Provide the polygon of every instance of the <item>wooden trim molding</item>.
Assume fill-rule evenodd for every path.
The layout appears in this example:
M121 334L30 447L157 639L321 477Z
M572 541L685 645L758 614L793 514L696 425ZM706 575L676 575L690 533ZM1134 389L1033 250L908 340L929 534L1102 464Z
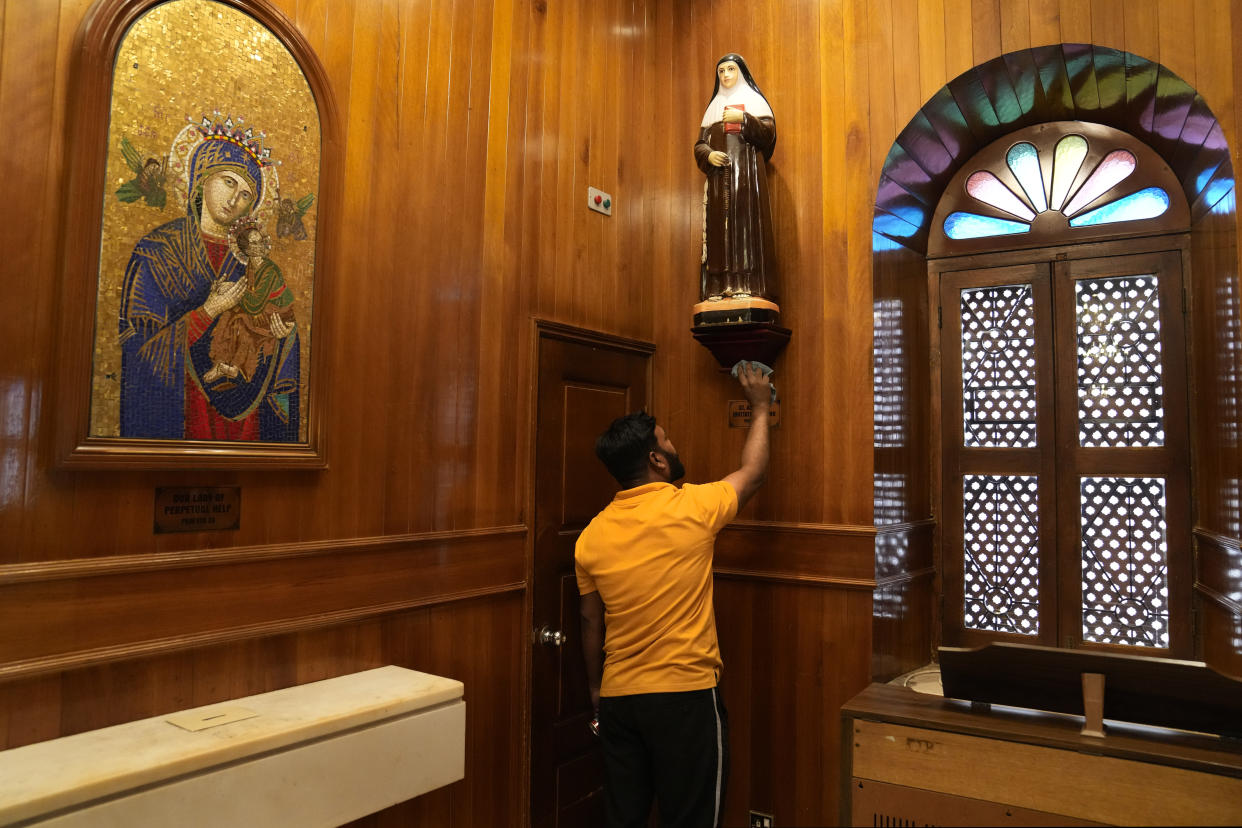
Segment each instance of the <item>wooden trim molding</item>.
M1242 540L1224 535L1218 533L1200 526L1196 526L1193 531L1193 534L1198 540L1205 541L1229 550L1234 553L1242 554Z
M127 644L101 647L90 650L32 658L0 664L0 682L15 680L118 661L123 661L254 638L261 638L345 624L385 614L433 605L439 605L525 589L525 582L520 581L462 592L361 607L303 617L207 631L203 633L168 637Z
M373 550L506 536L526 536L526 526L513 525L501 527L421 533L311 542L144 554L139 554L0 565L0 587L15 583L64 579L240 563L245 563L339 553L351 550Z
M1242 541L1210 531L1198 526L1193 532L1196 548L1196 567L1194 590L1232 614L1242 616L1242 602L1238 596L1242 596L1242 579L1235 573L1239 570L1238 562L1242 560Z
M640 354L649 355L655 352L656 346L652 343L641 340L618 336L536 317L534 319L534 339L545 338L562 340L590 346L597 346L616 351L629 351Z
M327 626L417 607L525 589L525 528L504 528L248 549L155 556L146 561L132 555L121 558L0 567L0 681L184 649Z
M875 550L875 577L878 584L894 583L900 580L908 580L917 573L934 572L934 541L937 524L934 518L877 527Z
M933 565L919 569L875 578L875 586L877 590L932 577L936 574L936 569Z
M876 536L882 536L896 534L900 534L913 533L918 531L934 529L937 524L936 518L926 518L919 520L890 524L877 525L874 529Z
M1235 615L1242 616L1242 604L1232 599L1201 583L1196 583L1194 588L1197 593L1218 605L1222 609Z
M869 590L875 587L874 564L875 527L864 525L842 525L739 521L728 526L717 536L714 569L716 576L735 578L748 578Z

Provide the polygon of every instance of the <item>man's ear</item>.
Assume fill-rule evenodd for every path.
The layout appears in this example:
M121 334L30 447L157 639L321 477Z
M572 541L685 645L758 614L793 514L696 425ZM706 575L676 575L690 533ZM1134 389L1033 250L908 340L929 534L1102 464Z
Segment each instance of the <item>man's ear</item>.
M658 473L662 476L668 472L668 463L662 452L655 450L650 450L648 456L648 464Z

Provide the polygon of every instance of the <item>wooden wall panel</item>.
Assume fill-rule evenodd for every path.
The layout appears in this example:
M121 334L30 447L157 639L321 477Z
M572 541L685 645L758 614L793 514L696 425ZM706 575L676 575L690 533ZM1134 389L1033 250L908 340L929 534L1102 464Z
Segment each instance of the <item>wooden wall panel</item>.
M934 660L934 640L931 621L939 616L939 609L936 602L935 571L930 569L878 584L874 591L873 600L871 677L874 681L885 682L929 664Z
M1242 300L1237 259L1236 235L1228 231L1234 220L1231 196L1192 228L1190 247L1190 282L1193 290L1190 321L1192 372L1197 387L1192 401L1193 449L1196 460L1197 524L1204 529L1225 537L1242 538L1242 517L1239 513L1239 481L1242 474L1242 458L1237 447L1242 420L1242 358L1242 321L1226 312L1228 308L1237 307Z
M746 521L732 523L717 537L714 568L718 577L771 579L796 582L831 584L846 589L870 589L874 582L874 561L875 532L869 528L796 524L778 524Z
M782 309L795 338L776 364L783 423L773 434L772 476L737 528L722 536L718 603L735 737L729 824L742 824L749 805L790 814L789 824L831 823L835 810L836 706L869 679L872 635L889 665L914 662L929 631L918 620L935 596L918 566L888 576L862 568L880 516L873 475L894 470L908 482L906 517L918 539L930 536L921 449L886 459L876 454L871 369L874 302L894 293L874 280L871 220L878 175L891 144L918 104L961 72L1004 51L1060 41L1099 42L1161 62L1198 87L1223 124L1238 166L1239 113L1232 92L1242 80L1242 16L1228 0L1128 4L1105 0L845 0L841 3L617 0L276 0L322 58L344 123L345 175L341 228L321 331L331 384L325 472L57 472L47 465L50 362L59 295L57 256L65 165L63 129L72 41L90 0L12 0L0 6L0 114L14 129L3 169L12 197L0 209L8 313L0 327L0 566L8 567L322 544L335 565L317 584L353 583L341 612L378 605L392 596L374 574L349 572L351 543L523 525L526 502L530 315L656 342L654 407L696 480L716 479L736 467L744 434L726 427L726 402L741 395L687 331L697 294L701 179L690 152L718 56L733 49L746 56L776 112L780 135L770 175L783 275ZM347 671L394 652L418 669L458 671L471 686L525 687L520 656L491 645L451 649L447 634L456 624L484 642L508 641L524 624L519 593L335 621L319 628L183 649L0 682L0 732L14 745L198 700L220 699ZM500 690L471 703L471 763L468 783L373 818L372 824L509 824L520 819L522 700ZM240 485L246 519L237 533L153 536L149 530L154 487ZM13 587L41 597L52 627L71 599L36 579ZM1222 490L1239 476L1238 458L1225 451L1199 485ZM617 208L608 220L581 205L588 183L613 192ZM12 658L52 657L82 641L63 631ZM1237 290L1237 246L1216 258L1213 284ZM1237 505L1208 513L1210 529L1236 539ZM253 562L274 578L297 579L306 560ZM872 622L872 585L878 602L908 607L900 623ZM426 563L427 584L452 582L452 555ZM911 361L911 411L926 410L920 367ZM820 527L813 543L791 543L793 526ZM480 590L508 584L508 559ZM137 641L127 621L111 630L116 640ZM182 585L180 594L202 607L209 596ZM1237 229L1236 210L1207 219ZM221 569L236 578L249 569L239 562ZM221 616L199 630L229 629ZM857 590L831 579L860 576Z
M721 692L730 717L732 770L725 806L724 825L745 826L750 808L773 814L777 825L827 825L835 822L839 788L827 781L839 778L840 706L868 683L870 592L807 584L765 584L717 578L715 588L717 624L724 667Z
M330 363L331 400L326 410L330 471L319 474L272 472L55 473L39 457L42 413L58 296L57 238L64 170L59 154L72 40L90 3L66 2L52 15L46 2L7 3L0 106L25 124L11 181L26 194L27 208L6 212L5 233L17 272L41 274L16 288L0 358L6 459L0 477L4 535L0 563L461 529L521 522L525 453L522 405L528 373L522 339L531 313L639 337L650 333L650 281L627 252L644 210L621 210L610 220L585 209L588 183L614 191L621 205L642 206L635 141L616 127L635 113L637 89L616 83L616 66L634 66L645 23L631 4L492 2L488 0L365 2L282 0L279 7L301 27L328 70L345 127L345 183L341 235L348 240L325 265L324 318L317 357ZM155 485L242 485L246 522L230 536L151 536L148 498ZM618 179L624 167L636 184L626 193ZM590 43L590 61L578 47Z
M524 589L525 530L519 527L505 531L388 538L344 544L321 544L146 557L142 556L0 568L0 679L26 676L300 628L323 627L460 597Z
M1190 245L1191 319L1191 369L1195 385L1192 403L1192 456L1196 459L1192 482L1196 493L1196 601L1200 615L1201 658L1218 669L1236 675L1242 674L1242 601L1242 590L1234 575L1242 569L1242 449L1238 446L1242 429L1242 321L1227 311L1240 305L1240 294L1235 194L1229 194L1192 228Z
M864 121L881 103L871 92L868 72L874 56L858 49L868 41L873 9L867 4L784 3L760 7L739 2L696 3L657 19L674 27L666 47L675 50L668 60L671 75L655 82L672 89L664 128L643 154L659 160L646 168L649 191L670 202L673 239L669 248L652 249L644 264L661 293L655 304L656 380L654 413L660 418L695 480L719 478L736 467L745 434L727 428L727 400L742 398L734 381L718 372L713 357L688 337L691 307L698 300L702 175L694 165L691 150L701 116L711 94L715 59L732 50L744 55L775 112L779 138L768 170L781 277L782 320L795 336L776 364L782 423L773 434L772 475L747 512L746 519L862 526L870 520L870 221L850 205L874 197L874 182L858 163L857 152L870 153L871 136ZM890 81L886 93L890 103L895 95Z

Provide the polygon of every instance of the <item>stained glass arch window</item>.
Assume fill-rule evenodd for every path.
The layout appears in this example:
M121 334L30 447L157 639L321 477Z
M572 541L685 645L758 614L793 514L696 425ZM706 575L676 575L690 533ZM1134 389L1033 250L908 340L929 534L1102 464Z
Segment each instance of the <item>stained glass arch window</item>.
M1118 129L1084 122L1049 122L1015 132L986 147L960 169L944 192L935 214L929 248L930 257L994 250L1035 247L1186 230L1189 225L1189 209L1179 182L1162 158L1147 145Z

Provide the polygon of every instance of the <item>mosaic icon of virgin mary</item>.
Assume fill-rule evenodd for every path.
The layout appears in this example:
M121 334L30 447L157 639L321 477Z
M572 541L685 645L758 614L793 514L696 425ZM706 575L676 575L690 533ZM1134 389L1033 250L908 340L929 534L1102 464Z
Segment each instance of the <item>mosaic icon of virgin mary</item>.
M206 118L183 129L173 144L186 214L151 230L135 246L125 272L119 316L121 352L120 393L120 436L130 438L213 440L286 443L299 440L300 349L287 288L276 264L267 258L260 267L229 241L240 229L257 230L265 201L275 202L279 195L274 165L254 132L229 118L222 123ZM242 309L255 318L250 321L271 335L269 346L258 349L248 370L221 370L218 337L226 337ZM253 299L257 290L280 291L282 295ZM254 284L259 273L264 284Z

